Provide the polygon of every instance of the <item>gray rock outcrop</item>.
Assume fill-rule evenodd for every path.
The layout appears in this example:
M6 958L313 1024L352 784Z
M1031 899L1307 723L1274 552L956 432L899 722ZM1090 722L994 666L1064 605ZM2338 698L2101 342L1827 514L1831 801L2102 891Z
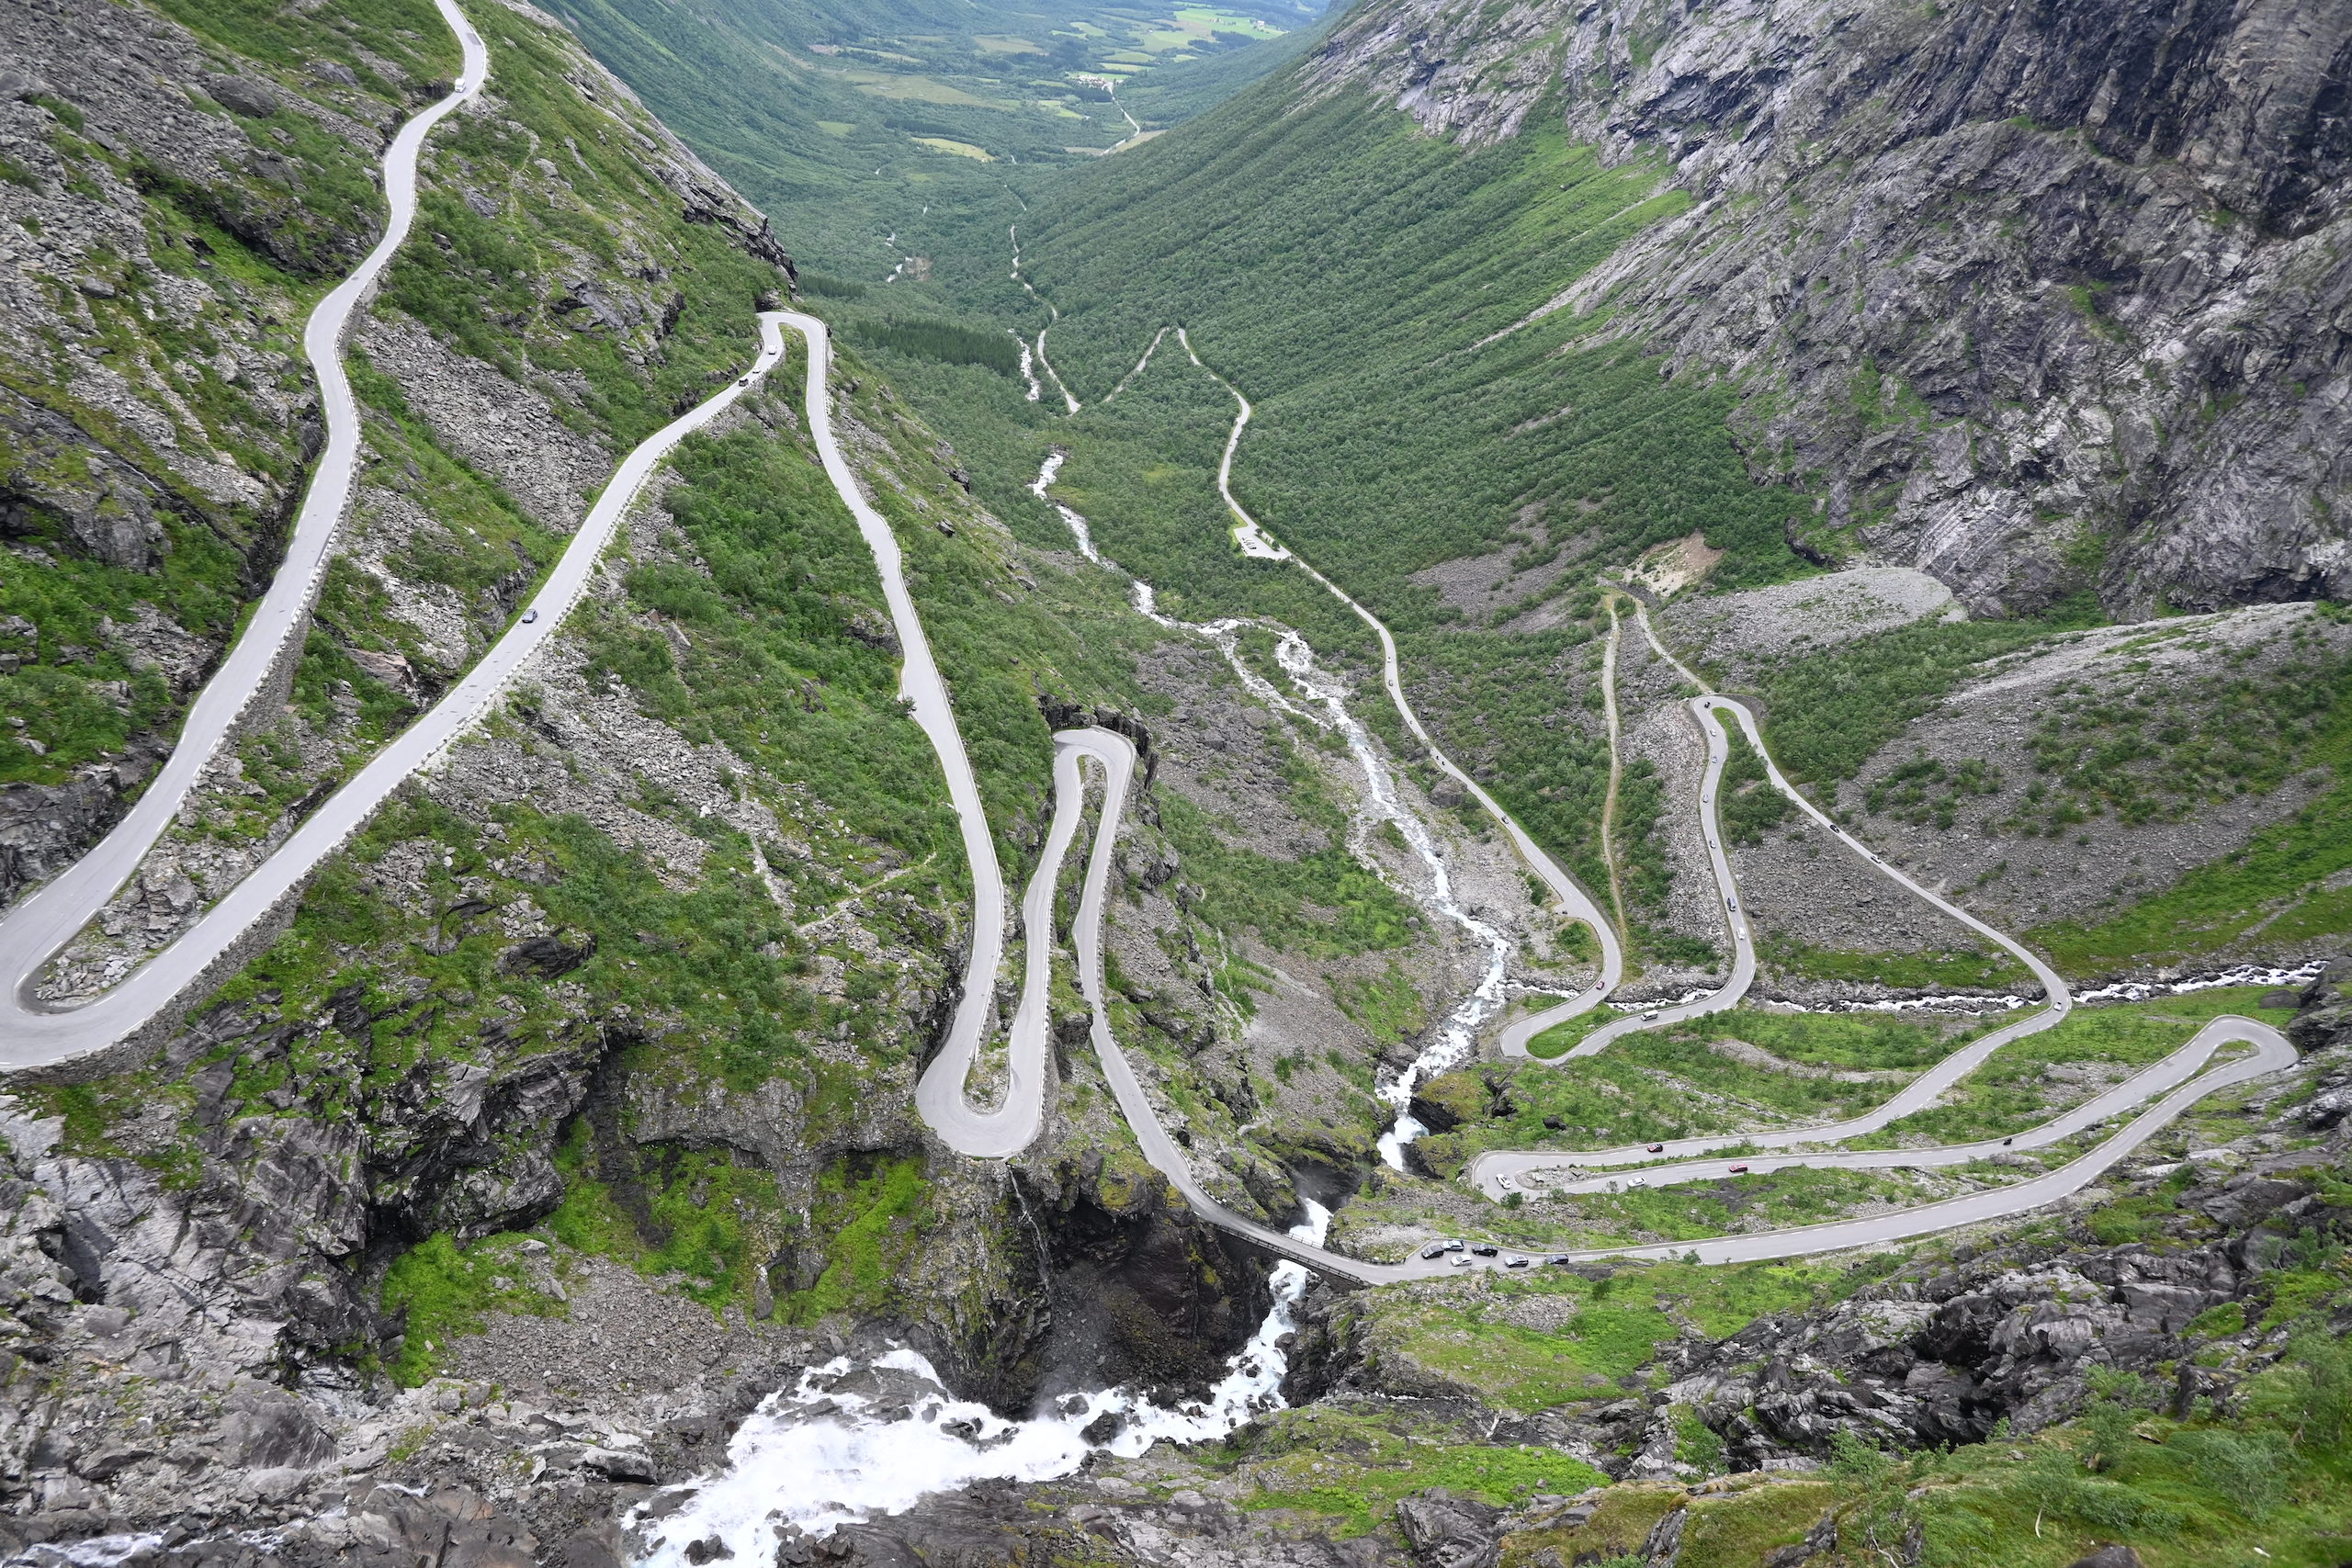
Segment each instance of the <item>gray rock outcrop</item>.
M1565 100L1566 131L1612 161L1654 158L1697 205L1652 227L1553 303L1579 310L1607 300L1616 328L1666 352L1672 373L1733 374L1750 395L1735 423L1762 479L1815 472L1821 483L1791 497L1791 543L1825 562L1857 553L1931 571L1977 612L2026 612L2089 588L2116 614L2352 594L2352 557L2342 506L2352 268L2344 242L2352 124L2337 109L2352 63L2352 11L2283 0L2233 6L2072 0L2028 7L1975 0L1928 8L1895 0L1656 8L1640 0L1495 9L1458 0L1394 0L1352 13L1304 68L1310 95L1367 89L1436 131L1475 145L1519 134L1549 95Z

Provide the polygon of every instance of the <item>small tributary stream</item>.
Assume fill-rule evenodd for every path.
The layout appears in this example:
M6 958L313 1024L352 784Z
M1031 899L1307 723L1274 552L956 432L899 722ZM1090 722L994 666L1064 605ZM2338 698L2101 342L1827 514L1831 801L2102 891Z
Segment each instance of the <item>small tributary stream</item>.
M1281 1346L1309 1277L1301 1266L1284 1262L1272 1274L1272 1308L1205 1401L1168 1406L1125 1388L1064 1394L1028 1420L1009 1420L949 1393L928 1359L906 1347L867 1361L839 1356L767 1398L731 1439L727 1467L716 1475L656 1495L635 1517L640 1560L652 1568L689 1563L688 1549L715 1539L742 1561L769 1561L779 1540L828 1534L839 1526L908 1509L922 1497L992 1478L1043 1482L1073 1472L1094 1452L1136 1456L1159 1440L1191 1443L1218 1439L1253 1417L1281 1407L1287 1362ZM1278 623L1237 617L1195 625L1161 613L1153 588L1102 556L1083 516L1046 495L1066 455L1051 454L1030 489L1057 512L1087 560L1129 577L1135 608L1159 624L1210 643L1258 701L1342 737L1364 778L1349 834L1360 859L1390 876L1368 839L1391 823L1426 871L1427 884L1396 890L1459 928L1485 955L1477 980L1411 1062L1382 1081L1377 1092L1396 1112L1378 1148L1389 1166L1403 1168L1403 1148L1426 1131L1408 1110L1416 1085L1469 1057L1480 1029L1506 1001L1510 938L1461 906L1446 859L1427 822L1406 803L1392 766L1350 706L1347 684L1320 669L1303 637ZM1276 637L1276 661L1294 690L1284 694L1243 658L1239 638L1254 628ZM1307 1218L1290 1234L1320 1245L1331 1213L1306 1200Z
M1403 1069L1385 1077L1376 1092L1397 1114L1377 1143L1385 1163L1404 1169L1403 1148L1428 1130L1408 1112L1417 1085L1470 1057L1481 1027L1506 1003L1512 942L1504 932L1471 913L1458 901L1448 863L1427 823L1404 799L1392 766L1350 707L1347 684L1318 668L1312 649L1295 629L1263 618L1227 618L1206 623L1180 622L1159 610L1154 587L1102 556L1083 516L1046 493L1067 456L1057 449L1046 457L1030 491L1057 510L1087 560L1128 577L1136 610L1161 626L1185 632L1216 647L1245 687L1262 703L1341 736L1363 773L1364 783L1351 823L1351 849L1400 892L1459 928L1487 955L1481 976L1434 1032L1428 1045ZM1421 887L1397 886L1368 842L1384 823L1393 825L1425 869L1429 882ZM1244 660L1239 649L1241 633L1255 627L1269 631L1276 637L1276 660L1305 706L1280 691Z

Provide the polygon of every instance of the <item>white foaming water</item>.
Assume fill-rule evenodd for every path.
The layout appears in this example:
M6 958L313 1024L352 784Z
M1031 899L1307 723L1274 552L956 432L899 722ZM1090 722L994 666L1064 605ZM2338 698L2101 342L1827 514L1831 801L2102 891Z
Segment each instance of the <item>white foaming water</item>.
M1046 492L1066 460L1068 454L1057 447L1047 455L1036 479L1028 489L1040 500L1054 507L1071 532L1081 554L1090 561L1099 566L1109 566L1094 545L1086 519L1069 507L1052 501ZM1036 385L1033 377L1030 400L1037 400ZM1023 348L1023 367L1026 374L1027 350Z
M1411 1094L1418 1083L1466 1059L1474 1050L1478 1028L1504 1004L1508 964L1514 946L1504 933L1470 914L1456 900L1446 863L1426 824L1402 802L1393 776L1363 726L1346 706L1344 689L1336 682L1323 679L1314 664L1312 650L1295 632L1286 632L1277 648L1277 659L1300 693L1324 707L1364 773L1368 807L1354 819L1352 835L1359 858L1375 866L1380 863L1369 852L1368 835L1382 821L1393 824L1426 867L1430 878L1428 902L1488 949L1488 964L1478 983L1450 1013L1432 1043L1377 1093L1396 1110L1396 1119L1377 1142L1382 1159L1395 1169L1404 1169L1403 1148L1428 1130L1408 1113Z
M2075 1001L2139 1000L2156 996L2185 994L2210 988L2244 986L2290 987L2309 985L2327 967L2325 960L2314 960L2289 971L2245 964L2209 975L2168 982L2128 982L2076 994Z
M1227 1373L1204 1400L1168 1407L1123 1388L1063 1395L1048 1412L1024 1421L1005 1420L979 1403L954 1399L927 1359L912 1349L898 1348L863 1366L843 1356L804 1372L796 1386L773 1394L745 1421L729 1444L728 1467L719 1474L659 1494L635 1516L639 1561L649 1568L677 1568L690 1545L716 1538L742 1563L771 1562L781 1529L823 1537L842 1525L904 1511L923 1497L992 1478L1040 1483L1073 1472L1097 1450L1131 1458L1159 1441L1192 1443L1219 1439L1257 1416L1283 1407L1281 1387L1288 1364L1278 1341L1295 1329L1294 1310L1308 1281L1306 1269L1283 1262L1269 1276L1273 1305L1253 1337L1229 1362ZM1319 1246L1328 1231L1329 1211L1307 1200L1306 1219L1289 1235ZM1085 1428L1109 1416L1116 1430L1096 1441Z
M2325 967L2324 960L2315 960L2288 970L2247 964L2173 981L2129 981L2074 994L2075 1004L2140 1000L2226 987L2301 987L2315 979ZM2042 1005L2043 998L2015 996L1933 995L1901 1000L1853 1000L1815 1007L1786 1003L1774 1004L1802 1013L1895 1012L1912 1010L1973 1012L2009 1011Z
M1365 775L1365 805L1351 818L1351 849L1386 880L1381 861L1369 852L1368 836L1383 822L1393 823L1430 873L1429 889L1397 888L1402 895L1426 903L1487 947L1489 962L1478 983L1448 1017L1431 1043L1377 1093L1397 1114L1377 1145L1382 1159L1393 1168L1404 1169L1403 1148L1428 1132L1408 1110L1416 1085L1471 1055L1479 1028L1505 1003L1511 942L1502 932L1473 916L1455 900L1447 864L1425 822L1403 803L1393 775L1366 729L1348 708L1346 687L1317 669L1312 649L1295 630L1271 621L1230 618L1204 624L1178 621L1159 612L1153 586L1129 573L1136 610L1160 626L1198 636L1216 646L1247 691L1269 706L1340 733ZM1238 635L1255 625L1277 635L1276 660L1310 707L1303 709L1288 699L1240 658ZM1112 570L1125 570L1099 553L1085 518L1065 505L1054 503L1087 558ZM1067 455L1058 450L1049 454L1030 491L1042 500Z
M115 1568L137 1561L150 1561L163 1550L164 1539L158 1534L145 1533L131 1535L115 1535L89 1538L73 1543L32 1545L9 1562L25 1564L28 1568Z
M1035 373L1033 351L1025 339L1007 329L1011 335L1014 335L1019 348L1019 373L1026 384L1026 401L1036 402L1041 400L1043 387ZM1057 454L1049 462L1057 466L1060 455Z

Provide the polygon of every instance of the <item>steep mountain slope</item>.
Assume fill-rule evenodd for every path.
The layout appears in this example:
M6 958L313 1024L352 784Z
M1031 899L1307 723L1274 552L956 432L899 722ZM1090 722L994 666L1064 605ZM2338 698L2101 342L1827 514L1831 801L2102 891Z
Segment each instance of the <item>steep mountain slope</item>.
M2083 587L2122 614L2347 593L2342 485L2345 179L2352 141L2341 107L2352 73L2352 16L2331 5L1822 5L1688 7L1629 0L1592 7L1521 7L1501 19L1464 6L1400 4L1365 8L1340 29L1301 77L1309 96L1368 90L1432 131L1479 146L1555 115L1609 160L1663 159L1695 205L1563 293L1561 309L1609 308L1617 328L1743 388L1738 428L1761 474L1778 472L1816 502L1792 518L1791 536L1830 556L1851 545L1935 571L1976 609L2026 610Z
M12 1077L0 1113L7 1146L0 1318L5 1550L136 1531L205 1538L329 1511L372 1475L503 1485L514 1446L420 1448L465 1371L610 1436L708 1408L721 1424L671 1437L692 1453L841 1330L911 1325L964 1384L1019 1404L1051 1373L1197 1387L1262 1313L1263 1275L1171 1203L1092 1086L1012 1184L931 1145L910 1100L970 917L936 761L897 696L897 648L868 547L818 466L795 376L764 383L684 446L630 510L584 598L486 723L399 795L152 1038L153 1055ZM267 528L300 490L307 376L289 352L303 310L373 238L371 165L401 108L441 96L457 57L440 14L320 9L273 23L197 5L24 16L8 79L18 339L5 363L18 402L6 584L25 647L7 670L18 892L91 841L277 562ZM56 1000L102 990L176 935L505 631L624 451L751 364L754 313L790 287L790 265L764 223L541 12L487 3L468 13L489 48L490 84L426 144L418 223L342 350L364 409L360 473L309 633L134 879L41 983ZM956 482L955 454L847 352L836 409L908 558L1007 859L1035 851L1053 714L1134 711L1130 644L1159 634L1016 546ZM595 1560L636 1460L552 1475L529 1522Z
M1370 5L1341 19L1302 65L1159 142L1023 187L1020 280L1007 278L995 208L933 219L939 294L1052 342L1052 365L1083 407L1070 425L996 389L908 380L972 454L978 491L1008 517L1045 443L1069 446L1064 489L1116 557L1204 610L1273 613L1340 659L1360 634L1306 604L1313 591L1226 551L1209 494L1177 529L1163 474L1212 463L1220 390L1165 355L1128 380L1171 323L1256 409L1233 460L1235 493L1267 527L1385 617L1404 640L1409 685L1448 744L1589 882L1609 879L1597 825L1607 786L1595 577L1629 571L1650 597L1748 588L1839 566L1924 570L1991 628L1882 630L1838 662L1830 629L1781 615L1782 645L1730 671L1784 736L1828 717L1875 742L1811 779L1883 778L1948 748L1898 725L1975 680L1979 660L2103 621L2344 595L2341 186L2344 17L2286 5L2181 8L2110 28L2106 11L1962 6L1493 8ZM2249 822L2176 843L2106 771L2143 766L2118 734L2075 749L2068 813L2118 828L2114 847L2043 865L2027 917L2099 906L2118 932L2078 946L2093 968L2239 950L2235 933L2163 914L2121 935L2128 906L2314 805L2339 686L2325 660L2295 685L2320 697L2283 773L2249 762L2203 797L2263 796ZM1712 964L1705 879L1658 804L1693 784L1696 750L1665 689L1628 714L1614 866L1646 957L1675 987ZM2061 749L2026 738L2050 682L2023 682L2008 723L1956 726L2035 810L2004 803L1990 853L1930 853L1937 874L1995 877L2054 780ZM2168 725L2236 676L2221 649L2303 633L2256 617L2178 667L2179 694L2140 694ZM1878 711L1836 694L1879 652L1943 671ZM2245 931L2299 897L2275 878L2243 893ZM1885 823L1885 848L1921 853L1920 823Z

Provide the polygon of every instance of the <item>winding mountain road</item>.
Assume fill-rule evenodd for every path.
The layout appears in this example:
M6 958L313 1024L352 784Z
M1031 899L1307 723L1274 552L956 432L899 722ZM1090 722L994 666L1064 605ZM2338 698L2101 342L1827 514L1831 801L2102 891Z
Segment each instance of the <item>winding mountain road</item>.
M1660 1153L1643 1145L1626 1145L1566 1156L1544 1153L1492 1151L1474 1158L1467 1173L1474 1185L1496 1199L1530 1185L1517 1179L1533 1171L1639 1165L1642 1183L1653 1187L1716 1179L1742 1172L1760 1174L1789 1168L1876 1169L1950 1167L2049 1145L2105 1123L2188 1080L2228 1043L2252 1043L2260 1057L2278 1037L2268 1026L2232 1014L2205 1024L2192 1039L2168 1055L2050 1122L2009 1136L1951 1145L1860 1150L1815 1150L1783 1156L1746 1152L1713 1159L1681 1159L1680 1156L1732 1146L1746 1151L1846 1141L1878 1131L1908 1111L1894 1100L1859 1118L1827 1126L1668 1143ZM1543 1183L1542 1190L1573 1194L1613 1192L1627 1185L1627 1176L1599 1175ZM2291 1052L2278 1066L2292 1063Z
M2255 1021L2226 1016L2211 1023L2187 1045L2125 1083L2044 1125L2009 1139L1928 1150L1851 1151L1742 1161L1757 1170L1796 1165L1853 1168L1961 1165L2000 1153L2051 1145L2100 1123L2165 1090L2164 1098L2100 1145L2059 1169L2015 1184L1893 1213L1755 1235L1624 1247L1577 1249L1560 1255L1572 1259L1688 1258L1712 1263L1787 1258L1889 1243L2031 1211L2084 1188L2204 1095L2292 1066L2297 1054L2278 1032ZM1449 1257L1385 1264L1347 1257L1234 1213L1207 1193L1186 1154L1169 1133L1114 1032L1103 979L1102 946L1109 875L1136 758L1131 741L1112 731L1091 728L1057 733L1057 814L1035 884L1052 889L1069 849L1084 793L1076 764L1090 757L1104 771L1103 797L1075 920L1080 987L1090 1008L1090 1035L1112 1091L1146 1159L1170 1179L1198 1216L1266 1251L1345 1284L1369 1286L1451 1274L1466 1266ZM1691 1165L1677 1179L1698 1180L1727 1175L1731 1160ZM2255 1051L2195 1076L2223 1045L2243 1041ZM1630 1148L1587 1157L1587 1163L1657 1157ZM1499 1258L1469 1260L1469 1268L1502 1268ZM1484 1175L1479 1184L1497 1197L1503 1189ZM1606 1190L1604 1179L1571 1190Z
M2083 1106L2008 1140L1927 1150L1807 1152L1736 1161L1692 1159L1726 1146L1787 1147L1851 1139L1927 1105L2004 1045L2062 1021L2073 1004L2063 977L2020 944L1920 885L1843 831L1780 773L1746 705L1716 694L1664 646L1637 600L1634 614L1654 650L1698 691L1689 703L1707 739L1709 756L1699 803L1709 858L1736 948L1728 983L1707 997L1602 1026L1569 1054L1587 1055L1623 1034L1736 1006L1754 979L1753 937L1722 841L1719 793L1730 750L1725 720L1737 723L1777 791L1882 874L2014 954L2044 984L2049 1006L1960 1050L1867 1115L1832 1126L1577 1154L1489 1151L1472 1167L1473 1182L1495 1198L1532 1170L1680 1159L1655 1179L1696 1181L1731 1174L1732 1164L1768 1169L1800 1165L1856 1168L1966 1164L2001 1150L2047 1145L2098 1125L2156 1093L2164 1096L2113 1135L2062 1168L2018 1183L1885 1215L1694 1242L1571 1251L1567 1258L1694 1257L1703 1262L1746 1261L1874 1246L2031 1211L2083 1188L2205 1094L2291 1066L2296 1053L2275 1030L2249 1019L2218 1019L2170 1056ZM1141 1150L1203 1217L1271 1252L1346 1282L1371 1285L1451 1272L1463 1259L1439 1257L1384 1265L1342 1256L1234 1213L1206 1194L1184 1153L1164 1128L1112 1030L1100 978L1103 888L1134 757L1124 739L1102 731L1067 731L1057 736L1056 832L1037 879L1055 877L1069 840L1063 822L1076 787L1062 765L1076 749L1090 751L1111 773L1077 921L1082 990L1091 1007L1092 1043ZM1604 979L1583 995L1506 1030L1505 1052L1521 1055L1532 1035L1596 1004L1618 981L1623 957L1598 907L1429 736L1403 693L1395 640L1382 623L1329 579L1267 536L1230 492L1231 460L1252 411L1246 398L1204 365L1180 327L1188 357L1234 395L1238 411L1219 467L1219 491L1238 522L1233 537L1245 554L1295 563L1367 623L1384 649L1384 681L1401 716L1438 765L1464 786L1504 825L1530 864L1604 941ZM2252 1053L2189 1077L2234 1041L2253 1044ZM1572 1190L1606 1190L1611 1178L1575 1178Z
M464 66L450 94L404 124L387 151L383 173L389 212L385 231L357 268L317 305L305 326L304 346L319 386L328 434L279 570L221 666L192 702L178 744L149 789L98 845L0 919L0 1069L55 1068L71 1062L78 1072L99 1072L142 1047L144 1032L183 997L220 982L244 955L245 938L300 894L318 864L356 831L406 778L436 763L454 741L488 712L524 665L553 636L593 577L605 547L643 486L680 441L721 415L784 356L783 325L811 319L771 311L758 317L761 350L743 376L639 444L624 458L523 614L452 688L322 803L271 855L222 895L187 931L100 997L75 1007L47 1006L33 994L43 969L139 867L279 662L299 641L353 491L361 430L340 349L350 324L413 223L418 158L431 128L478 93L490 75L487 48L451 0L435 2L461 45Z
M181 996L225 976L247 935L299 895L308 877L410 775L435 763L486 712L580 598L628 505L677 443L723 412L785 357L785 328L805 337L807 419L823 467L873 555L903 654L899 692L939 757L969 866L975 903L963 985L944 1045L917 1083L916 1107L947 1148L970 1156L1010 1157L1042 1131L1052 1077L1046 1024L1057 885L1084 813L1086 764L1102 773L1103 795L1081 890L1074 936L1092 1043L1142 1153L1203 1218L1265 1250L1348 1283L1371 1285L1452 1272L1453 1258L1377 1263L1346 1257L1235 1213L1215 1201L1160 1119L1113 1030L1102 976L1107 887L1136 754L1126 738L1099 728L1056 734L1055 812L1041 861L1022 900L1026 942L1022 998L1009 1029L1006 1084L994 1110L973 1106L966 1087L987 1038L1006 939L1005 886L983 806L949 698L905 581L903 556L890 526L865 497L833 431L826 323L798 310L761 313L759 355L742 378L641 444L625 458L528 608L455 688L380 751L178 940L100 998L73 1009L44 1009L30 995L40 971L137 868L297 635L322 574L354 479L359 422L338 354L344 333L414 219L417 154L432 126L480 90L489 73L487 51L450 0L435 3L464 47L465 67L451 95L402 127L385 157L390 221L366 262L314 310L304 333L329 432L282 568L219 672L192 703L181 744L143 797L98 847L0 920L0 1069L108 1061ZM2033 1147L2075 1135L2161 1093L2128 1125L2064 1168L2015 1185L1900 1213L1753 1235L1575 1252L1573 1258L1692 1256L1716 1263L1875 1246L2037 1208L2084 1186L2204 1094L2291 1065L2295 1053L2273 1029L2227 1018L2133 1079L2004 1146ZM1730 717L1764 759L1771 785L1886 876L2019 957L2045 984L2052 1006L1962 1049L1869 1115L1832 1126L1746 1136L1747 1147L1789 1147L1855 1137L1926 1104L2007 1043L2059 1021L2072 1004L2063 980L2021 946L1925 888L1850 838L1789 785L1765 751L1751 714L1673 662L1702 694L1690 700L1710 745L1700 805L1713 867L1736 944L1732 979L1710 997L1598 1029L1571 1054L1586 1055L1627 1032L1736 1005L1754 976L1752 943L1717 822ZM1616 931L1586 891L1434 742L1405 694L1396 642L1384 624L1324 575L1267 536L1231 494L1231 464L1251 408L1221 377L1239 408L1218 472L1239 547L1262 558L1292 561L1362 618L1380 641L1385 688L1430 760L1487 808L1567 915L1590 926L1603 951L1598 977L1582 994L1505 1030L1505 1052L1597 1004L1623 977ZM1618 1166L1657 1157L1646 1149L1483 1155L1472 1175L1491 1196L1537 1169ZM1792 1152L1761 1165L1949 1165L1985 1156L1990 1145L1935 1150ZM1730 1163L1704 1158L1732 1140L1685 1139L1668 1145L1657 1179L1704 1180ZM2211 1066L2214 1054L2233 1041L2253 1044L2251 1054ZM1636 616L1660 657L1672 660L1637 604Z
M387 150L382 169L388 215L383 233L356 268L314 307L305 324L303 349L319 389L326 439L295 521L279 569L219 669L191 702L173 750L137 801L98 844L0 919L0 1066L47 1066L113 1042L165 1005L202 969L162 954L98 1003L61 1014L45 1010L31 996L39 973L140 866L269 677L299 642L353 490L361 431L358 412L341 359L342 339L412 226L417 208L416 168L424 141L434 126L476 95L489 76L488 51L452 0L435 0L436 10L460 42L463 64L449 94L403 124Z

